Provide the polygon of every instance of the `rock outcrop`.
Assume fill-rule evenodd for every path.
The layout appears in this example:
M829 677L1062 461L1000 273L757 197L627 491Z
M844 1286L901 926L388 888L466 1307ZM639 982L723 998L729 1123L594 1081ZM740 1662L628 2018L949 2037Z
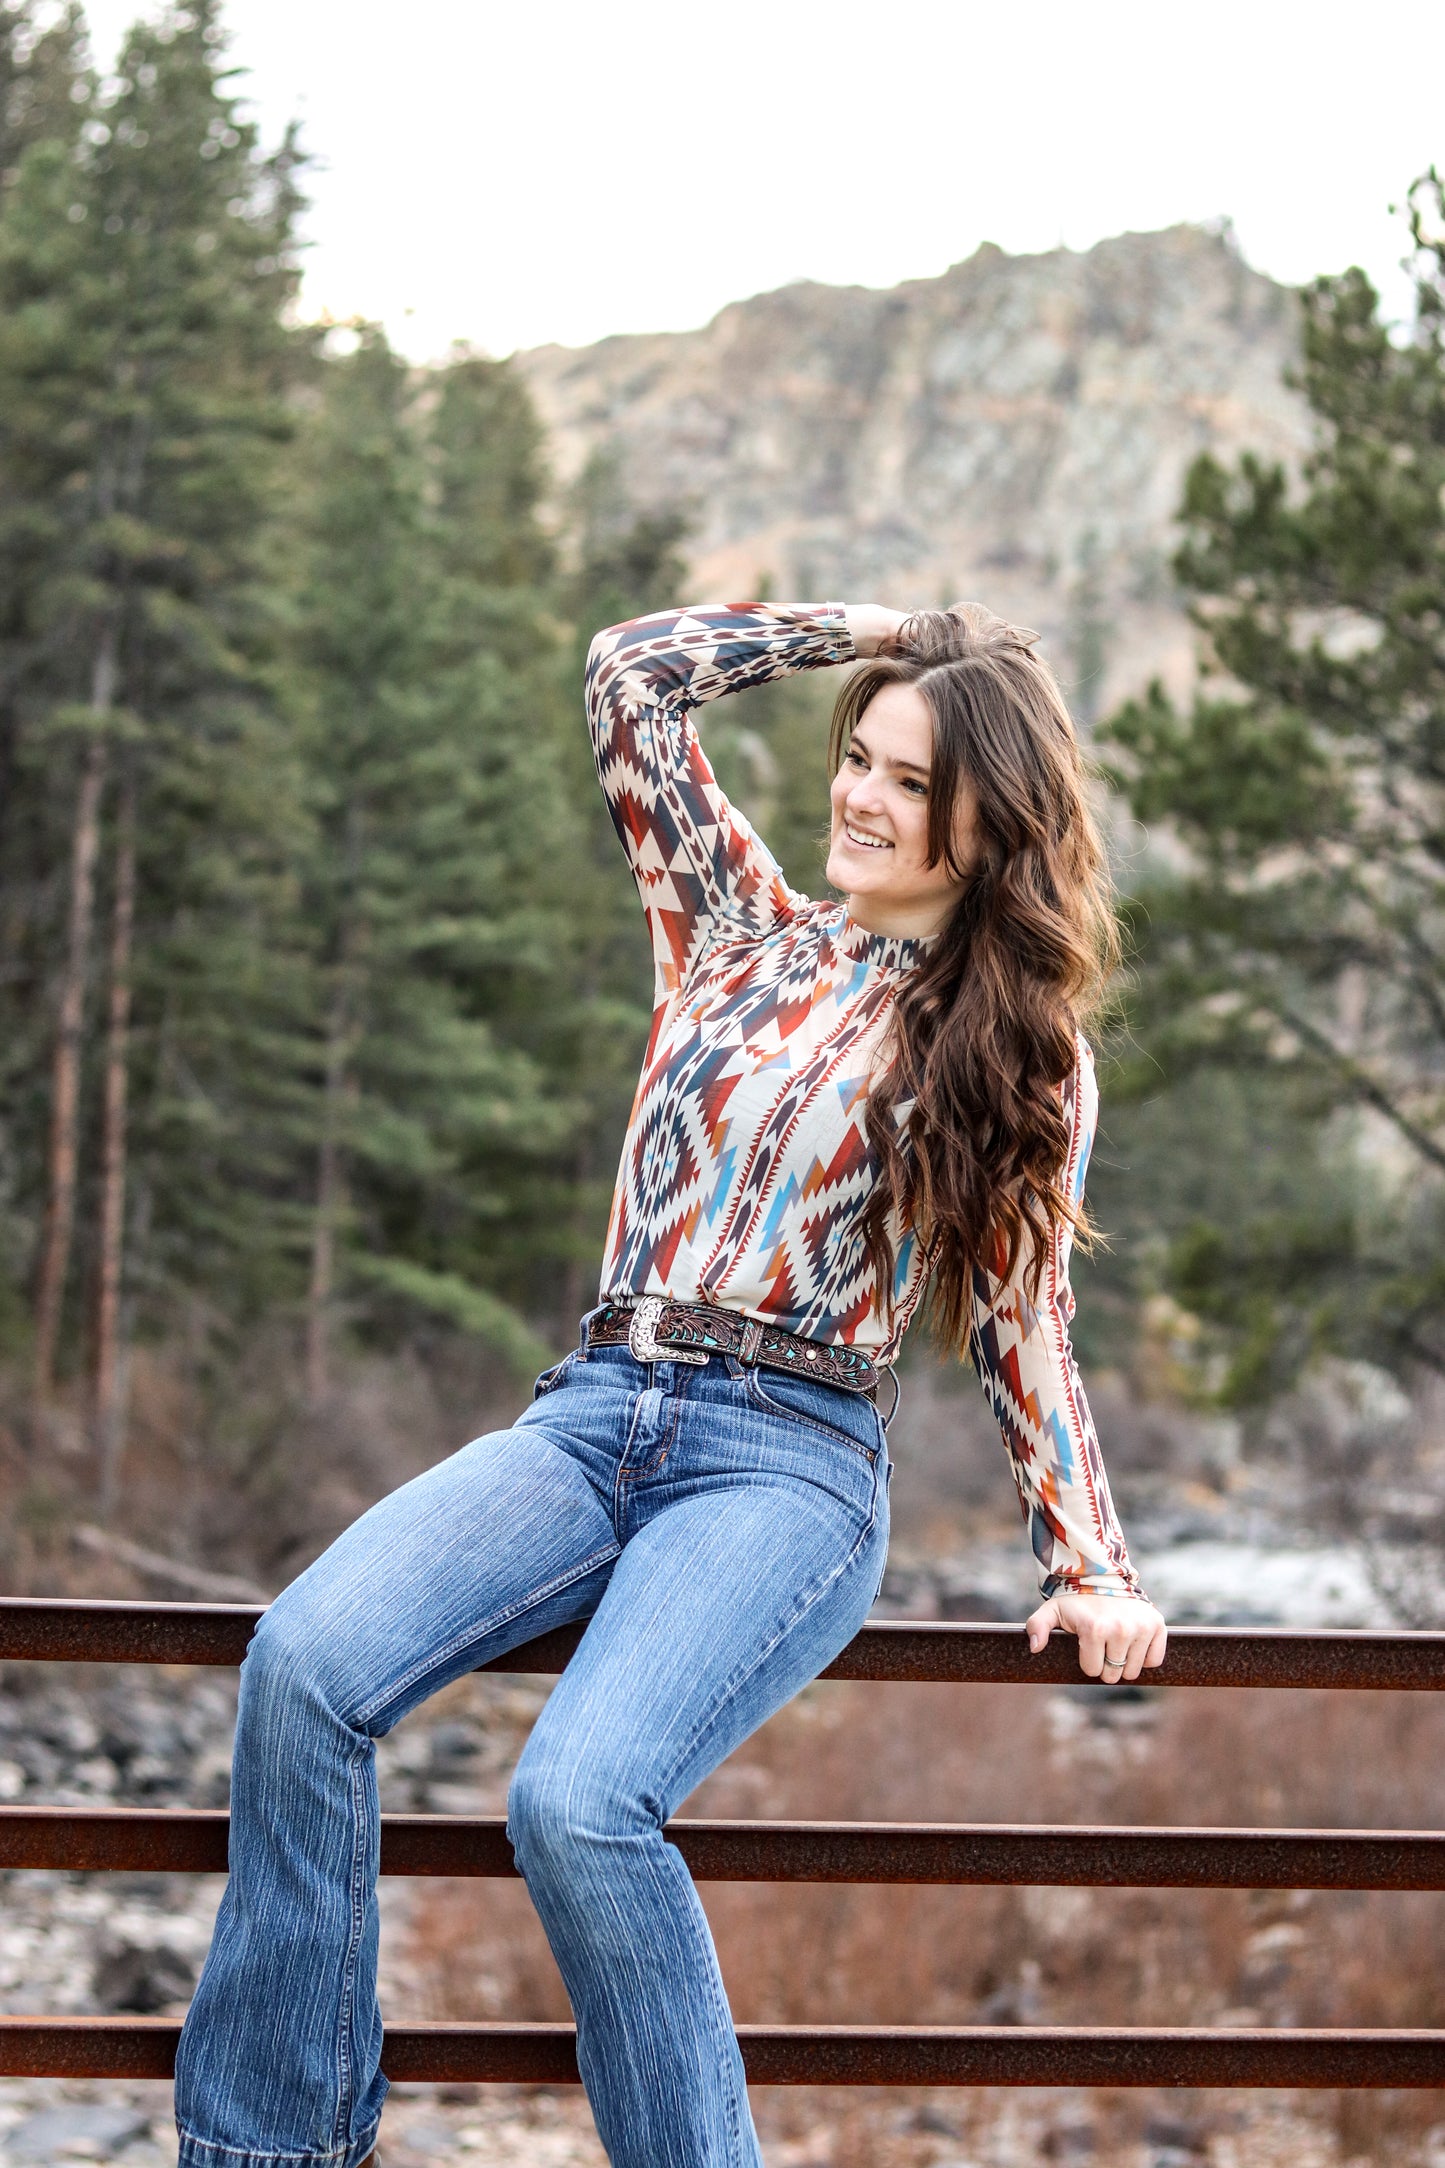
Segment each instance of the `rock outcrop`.
M1283 380L1298 338L1294 295L1244 264L1225 236L1185 226L1108 240L1087 251L1011 257L989 244L941 276L880 291L802 283L731 305L698 332L612 337L586 349L538 348L518 357L550 432L557 475L564 483L598 447L615 450L639 506L685 505L694 519L692 572L699 599L770 593L930 603L969 595L1037 628L1086 716L1160 672L1175 685L1190 675L1192 638L1168 569L1182 480L1190 460L1207 447L1229 458L1245 447L1293 463L1309 442L1309 414Z

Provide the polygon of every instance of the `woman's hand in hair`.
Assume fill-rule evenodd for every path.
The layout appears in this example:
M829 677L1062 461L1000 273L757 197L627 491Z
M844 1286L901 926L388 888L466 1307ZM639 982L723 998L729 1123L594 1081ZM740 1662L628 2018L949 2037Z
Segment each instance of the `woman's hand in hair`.
M1143 1668L1155 1668L1164 1662L1168 1634L1163 1615L1143 1597L1090 1595L1066 1592L1046 1600L1027 1620L1026 1627L1031 1653L1042 1651L1055 1628L1077 1636L1081 1671L1108 1684L1137 1680Z
M899 612L878 604L843 604L848 629L857 653L864 657L874 656L887 641L891 640L907 619L909 613Z

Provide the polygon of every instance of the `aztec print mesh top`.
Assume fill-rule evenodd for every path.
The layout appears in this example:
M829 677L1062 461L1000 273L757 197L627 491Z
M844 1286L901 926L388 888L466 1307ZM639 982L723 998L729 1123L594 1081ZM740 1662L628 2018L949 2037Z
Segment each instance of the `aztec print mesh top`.
M927 1264L913 1235L897 1227L894 1327L882 1322L859 1219L877 1172L863 1122L870 1063L888 1024L896 988L927 948L926 941L867 933L851 921L843 904L817 902L789 888L775 859L717 784L690 715L699 704L793 672L856 658L841 607L741 605L654 614L600 633L588 653L587 698L599 776L645 907L656 968L653 1025L618 1172L601 1286L603 1301L654 1295L725 1306L817 1339L858 1345L891 1362L924 1290ZM1008 1279L977 1272L970 1350L1008 1448L1045 1596L1067 1589L1106 1594L1139 1591L1109 1494L1095 1432L1070 1347L1069 1231L1056 1232L1036 1309L1024 1294L1021 1264ZM1091 1053L1081 1038L1074 1072L1063 1088L1071 1121L1067 1192L1079 1198L1098 1108Z

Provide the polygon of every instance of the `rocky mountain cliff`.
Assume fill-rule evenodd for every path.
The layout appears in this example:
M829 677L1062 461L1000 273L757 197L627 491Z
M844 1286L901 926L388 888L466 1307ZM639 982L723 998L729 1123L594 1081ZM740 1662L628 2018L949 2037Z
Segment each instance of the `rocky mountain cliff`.
M1293 462L1309 440L1309 415L1282 379L1298 336L1293 294L1245 265L1224 236L1183 226L1108 240L1087 251L1011 257L989 244L942 275L882 291L798 283L730 306L698 332L613 337L581 350L547 346L518 356L552 436L556 474L564 483L598 446L617 452L632 496L643 507L685 504L694 519L692 578L698 599L778 595L932 603L968 595L1039 629L1081 712L1090 716L1158 671L1176 686L1190 674L1193 641L1168 569L1183 473L1201 448L1229 457L1246 447Z

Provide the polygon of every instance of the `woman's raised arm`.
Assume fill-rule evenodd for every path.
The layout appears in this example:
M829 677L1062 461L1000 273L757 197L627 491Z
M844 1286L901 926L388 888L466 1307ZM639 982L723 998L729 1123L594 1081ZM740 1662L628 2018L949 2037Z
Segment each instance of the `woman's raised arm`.
M650 615L607 629L596 636L587 657L586 698L599 778L644 903L651 929L659 1000L677 989L723 921L742 936L761 934L796 907L796 899L767 848L718 785L691 718L691 709L737 690L799 671L852 661L857 651L839 605L708 605Z

